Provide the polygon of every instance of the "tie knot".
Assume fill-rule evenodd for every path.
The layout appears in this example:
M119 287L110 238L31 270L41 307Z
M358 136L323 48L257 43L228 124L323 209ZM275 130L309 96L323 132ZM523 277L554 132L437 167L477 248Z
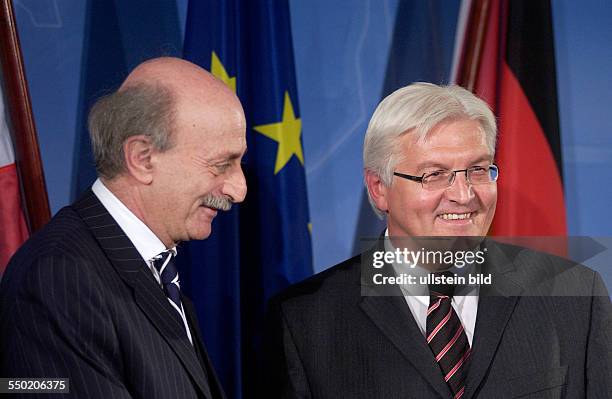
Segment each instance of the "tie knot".
M178 272L175 265L173 261L174 253L171 251L165 251L156 256L153 260L153 265L157 270L160 276L161 283L165 285L172 283L178 283Z
M451 298L453 296L455 289L455 285L453 281L453 274L447 271L445 272L431 273L430 278L431 283L427 285L429 286L430 296L437 297L447 297Z
M160 253L156 256L152 258L152 261L157 270L160 271L168 261L172 259L173 254L172 252L167 250Z

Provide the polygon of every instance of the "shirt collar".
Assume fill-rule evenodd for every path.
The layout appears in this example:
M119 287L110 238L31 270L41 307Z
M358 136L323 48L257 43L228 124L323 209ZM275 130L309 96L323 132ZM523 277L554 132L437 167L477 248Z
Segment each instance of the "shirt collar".
M428 287L420 284L402 284L400 287L405 296L412 296L428 307L430 300ZM417 277L424 276L430 273L418 264L411 267L408 265L399 265L394 262L392 266L396 275L404 274L408 273ZM472 285L466 285L457 295L453 296L453 300L460 304L465 300L464 296L468 294L477 295L480 287ZM466 275L475 271L474 263L461 268L454 266L447 270L455 274L462 275ZM384 241L385 251L395 252L395 248L392 244L389 238L388 227L385 231L385 239Z
M151 231L149 227L132 212L104 185L100 179L97 179L92 186L92 190L102 204L124 232L144 260L148 262L157 255L168 250L159 238ZM176 256L176 246L170 249Z

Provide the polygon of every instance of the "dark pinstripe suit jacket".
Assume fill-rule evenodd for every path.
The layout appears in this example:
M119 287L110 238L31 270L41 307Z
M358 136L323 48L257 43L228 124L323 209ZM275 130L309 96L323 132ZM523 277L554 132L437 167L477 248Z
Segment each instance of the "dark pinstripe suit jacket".
M192 306L187 298L182 299L193 334L195 349L190 343L170 304L145 263L130 241L92 192L88 192L73 205L62 209L43 230L28 241L12 259L4 275L0 288L0 377L69 377L70 396L80 398L223 398L224 395L201 340Z
M486 270L493 273L494 288L481 287L472 351L464 398L612 398L612 306L600 276L588 269L551 256L519 248L488 243ZM357 256L292 287L272 301L266 371L268 398L360 398L368 399L451 398L451 393L434 358L403 297L399 296L361 296L361 290L371 279L363 279L360 270L362 258Z

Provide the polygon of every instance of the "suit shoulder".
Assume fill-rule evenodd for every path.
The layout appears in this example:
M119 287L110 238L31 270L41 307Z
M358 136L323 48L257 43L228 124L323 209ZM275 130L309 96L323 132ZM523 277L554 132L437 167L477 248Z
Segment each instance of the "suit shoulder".
M348 288L353 287L357 290L359 290L361 255L353 257L314 275L302 281L291 286L273 298L272 302L281 303L287 303L314 300L324 300L327 298L333 298L343 294Z
M51 221L24 243L11 259L3 277L3 283L17 285L25 279L31 279L34 275L46 274L45 270L71 269L77 267L81 268L88 263L83 260L92 260L96 255L94 250L98 247L94 237L85 224L72 207L65 207L54 216ZM53 268L44 268L49 264L53 264Z
M556 255L519 246L497 243L502 252L516 267L517 278L527 287L538 290L542 288L553 289L558 295L569 296L591 296L593 287L600 278L597 272L575 261Z
M87 244L91 245L95 240L93 236L81 218L72 207L68 206L63 208L38 232L29 239L17 252L15 256L17 259L22 258L30 258L47 253L52 253L77 254L82 251Z

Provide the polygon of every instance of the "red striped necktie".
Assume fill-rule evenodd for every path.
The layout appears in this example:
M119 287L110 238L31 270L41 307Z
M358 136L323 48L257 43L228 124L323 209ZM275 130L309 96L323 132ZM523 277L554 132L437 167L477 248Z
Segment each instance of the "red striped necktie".
M451 389L454 399L462 398L465 388L465 382L467 374L471 349L463 326L451 303L454 290L454 285L429 285L430 293L430 304L427 312L426 331L426 339L442 372L444 379ZM449 272L435 274L435 276L451 276Z

